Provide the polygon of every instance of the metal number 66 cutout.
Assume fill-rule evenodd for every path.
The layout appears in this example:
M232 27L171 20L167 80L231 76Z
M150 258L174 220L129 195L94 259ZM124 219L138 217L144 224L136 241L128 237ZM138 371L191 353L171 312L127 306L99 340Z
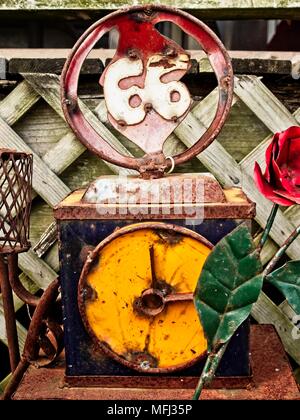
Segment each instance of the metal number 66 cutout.
M142 122L146 116L152 109L163 118L175 122L190 108L191 99L188 90L184 84L178 81L167 81L167 76L172 72L179 70L183 70L187 71L189 64L189 58L187 54L183 54L168 61L168 65L165 68L163 64L164 58L162 55L157 54L150 57L147 62L143 89L134 84L126 89L126 81L128 77L141 76L143 73L143 63L141 59L131 60L127 58L119 59L108 67L103 84L106 103L109 114L122 126L138 124ZM144 143L144 150L150 152L152 147L157 147L157 143L153 142L151 144Z
M186 86L181 80L191 66L190 55L180 46L160 33L156 28L157 23L170 21L196 40L207 54L218 81L219 91L219 98L217 110L213 120L207 130L192 147L172 157L175 164L183 163L202 151L215 139L222 127L230 109L233 87L233 72L227 52L221 42L209 28L197 19L184 12L163 6L133 6L113 13L98 21L85 32L74 47L66 62L62 75L62 105L67 121L79 139L92 151L109 162L125 167L138 170L145 177L154 173L161 174L170 167L170 160L163 155L163 145L166 139L186 116L192 106L192 99ZM77 95L78 80L82 64L91 50L103 35L113 29L119 32L118 46L115 55L101 76L100 83L103 87L109 121L116 129L140 147L145 153L145 157L137 158L122 155L101 136L95 130L86 119L79 107Z

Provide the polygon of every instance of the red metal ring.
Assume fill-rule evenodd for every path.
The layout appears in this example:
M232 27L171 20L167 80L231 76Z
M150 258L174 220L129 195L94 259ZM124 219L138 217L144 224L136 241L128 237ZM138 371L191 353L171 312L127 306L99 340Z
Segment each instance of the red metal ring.
M143 158L136 158L122 155L98 134L85 118L79 107L77 93L79 75L83 63L89 53L102 36L116 26L119 19L125 15L137 16L154 25L163 21L169 21L175 24L198 42L209 57L213 69L217 78L219 89L219 97L217 110L213 120L207 130L192 147L173 157L176 165L183 163L197 155L202 151L216 138L224 124L230 110L233 93L233 72L229 55L216 35L202 22L185 12L165 6L150 5L152 6L135 6L121 9L106 16L95 23L81 36L73 48L64 66L61 78L61 101L64 114L68 123L76 135L87 148L104 160L120 166L137 170L147 162L147 155ZM170 167L170 162L165 160L164 164L166 169Z

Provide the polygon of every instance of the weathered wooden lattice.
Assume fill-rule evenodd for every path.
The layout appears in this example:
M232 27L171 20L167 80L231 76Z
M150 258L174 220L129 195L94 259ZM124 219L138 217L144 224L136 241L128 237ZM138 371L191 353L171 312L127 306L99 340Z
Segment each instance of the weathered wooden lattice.
M0 148L11 148L33 153L33 188L37 197L33 204L31 219L32 228L31 241L34 247L19 258L19 266L22 271L21 280L32 291L46 288L49 283L58 276L58 257L55 225L53 221L52 208L74 189L80 187L101 174L110 172L128 174L129 170L117 167L104 161L100 163L85 151L84 147L75 137L63 120L59 94L59 78L56 74L34 73L24 73L22 81L0 103ZM199 155L189 171L205 170L210 172L225 186L241 186L250 199L257 203L257 211L256 222L264 227L272 204L259 194L253 182L252 175L255 160L263 164L265 149L273 132L281 131L292 125L300 125L300 107L292 115L287 109L266 86L259 77L252 75L240 75L235 77L235 95L230 119L218 139L207 149ZM171 141L166 144L167 156L191 146L207 128L214 114L217 101L217 91L213 90L195 106L186 118L170 136ZM259 300L254 306L252 315L260 323L274 324L289 355L300 365L300 352L299 341L295 340L292 333L295 327L293 321L294 313L286 302L276 305L265 293L261 293ZM107 121L105 105L100 95L96 98L83 96L80 103L89 121L98 132L118 150L124 154L135 154L139 151L116 134ZM268 242L262 255L264 264L268 261L276 248L283 243L296 225L300 223L300 207L296 206L284 211L279 211ZM300 259L300 238L288 250L288 257ZM2 303L0 298L0 340L6 343ZM22 324L17 324L21 347L25 339L26 331ZM22 302L16 298L16 310L22 306ZM243 136L249 140L253 134L253 141L243 141Z

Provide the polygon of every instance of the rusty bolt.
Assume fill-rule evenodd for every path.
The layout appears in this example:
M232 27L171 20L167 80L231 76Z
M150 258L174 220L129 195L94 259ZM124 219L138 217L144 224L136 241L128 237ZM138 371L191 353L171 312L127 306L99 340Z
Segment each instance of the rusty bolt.
M93 301L97 299L97 294L96 290L94 290L91 286L87 285L83 288L82 293L83 300L86 302L87 301Z
M151 103L145 103L144 108L145 112L150 112L152 109L153 108Z
M144 13L148 16L152 15L153 11L150 7L148 7L144 9Z
M227 76L222 77L220 83L221 81L221 87L227 90L229 88L230 80L230 76L227 75Z
M88 257L94 249L96 247L89 245L85 245L81 250L79 257L80 261L84 263Z
M140 55L138 50L136 49L129 49L127 53L128 57L132 60L134 60L138 59Z
M151 366L150 367L150 362L147 360L145 360L140 363L140 367L145 370L149 369Z
M124 127L126 126L126 122L123 120L118 120L117 122L119 126Z
M177 55L177 54L176 50L172 47L167 47L164 52L165 55L171 57L176 57Z
M77 107L77 102L72 98L67 98L64 100L64 104L68 107L70 112L75 110Z

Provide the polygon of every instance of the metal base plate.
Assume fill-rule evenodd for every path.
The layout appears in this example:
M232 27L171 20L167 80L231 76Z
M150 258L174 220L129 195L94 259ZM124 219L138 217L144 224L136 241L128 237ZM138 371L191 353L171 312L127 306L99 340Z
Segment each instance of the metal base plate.
M231 399L238 400L243 399L278 400L282 399L293 400L300 400L300 393L284 350L279 338L273 326L265 325L253 325L251 329L251 351L253 375L253 383L246 388L228 389L224 388L220 389L204 389L202 399ZM139 400L164 400L176 400L191 399L194 390L185 388L175 389L159 389L154 387L150 389L95 387L69 387L65 383L63 362L61 365L51 368L42 368L38 369L32 366L27 371L13 398L17 400L61 399L76 400L96 399L101 400L120 400L124 399Z

